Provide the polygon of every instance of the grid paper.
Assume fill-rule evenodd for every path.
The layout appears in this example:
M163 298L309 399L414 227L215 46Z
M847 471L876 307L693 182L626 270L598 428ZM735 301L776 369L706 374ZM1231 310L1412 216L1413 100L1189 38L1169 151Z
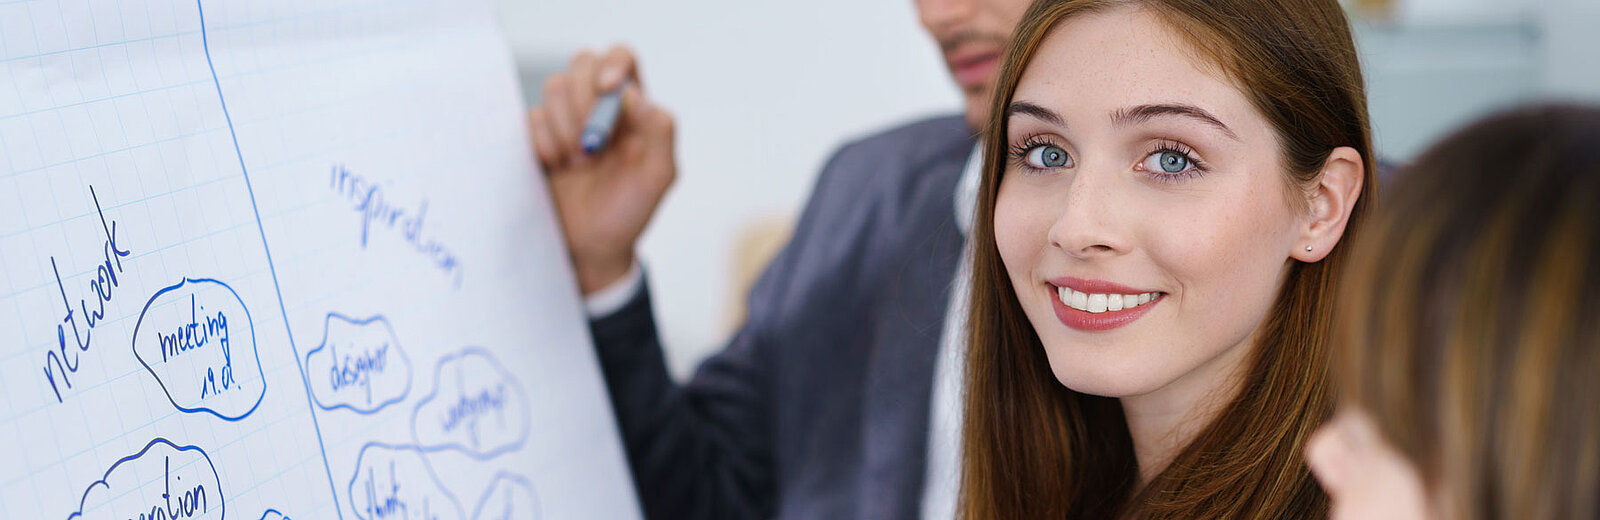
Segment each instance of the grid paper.
M630 518L639 515L555 220L528 147L510 62L484 4L414 0L232 1L0 0L0 338L0 443L14 448L0 467L0 516L8 518Z

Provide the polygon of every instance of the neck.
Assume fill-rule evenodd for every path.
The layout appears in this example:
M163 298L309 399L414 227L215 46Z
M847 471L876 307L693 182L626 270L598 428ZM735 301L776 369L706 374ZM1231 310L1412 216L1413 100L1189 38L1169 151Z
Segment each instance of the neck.
M1254 333L1244 341L1169 384L1149 393L1120 398L1132 440L1139 471L1141 489L1147 485L1169 465L1175 457L1207 427L1239 393L1243 385L1250 346L1254 344Z

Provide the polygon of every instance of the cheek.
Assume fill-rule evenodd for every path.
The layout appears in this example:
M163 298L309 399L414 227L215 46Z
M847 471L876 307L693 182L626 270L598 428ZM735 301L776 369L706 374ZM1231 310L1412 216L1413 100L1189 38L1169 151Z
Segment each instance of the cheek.
M1043 249L1047 246L1050 223L1048 205L1019 191L1013 183L1003 183L997 198L994 219L996 245L1013 283L1026 283L1038 262Z
M1015 26L1023 17L1030 3L1026 0L984 0L983 8L997 24L1001 26L999 31L1002 36L1009 36L1011 27Z
M1193 325L1207 329L1226 327L1229 338L1220 338L1225 345L1248 334L1271 307L1287 258L1287 243L1293 235L1295 217L1282 200L1281 192L1269 190L1239 189L1226 196L1209 196L1183 204L1164 205L1147 233L1147 246L1152 259L1174 278L1182 289L1178 301L1181 305L1203 311L1189 314L1199 319Z

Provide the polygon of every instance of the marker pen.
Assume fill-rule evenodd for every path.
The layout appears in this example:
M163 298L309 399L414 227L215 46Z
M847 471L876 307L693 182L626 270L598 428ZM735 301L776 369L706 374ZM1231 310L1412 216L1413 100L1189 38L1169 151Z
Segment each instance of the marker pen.
M623 89L628 85L629 81L624 81L621 85L599 97L590 113L581 136L581 144L586 154L592 155L598 153L608 142L620 115Z

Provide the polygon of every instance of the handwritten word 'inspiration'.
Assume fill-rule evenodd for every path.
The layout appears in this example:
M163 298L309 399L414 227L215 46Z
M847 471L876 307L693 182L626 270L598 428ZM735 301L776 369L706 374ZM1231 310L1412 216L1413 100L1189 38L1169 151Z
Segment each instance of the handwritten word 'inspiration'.
M419 254L427 258L432 266L450 278L457 289L462 283L462 267L456 255L436 238L424 236L423 229L428 207L428 201L424 198L414 210L398 206L386 199L383 186L352 172L341 165L335 165L331 171L329 187L333 192L350 203L353 210L361 214L361 227L360 242L363 248L368 247L370 238L375 230L397 232L404 241Z

